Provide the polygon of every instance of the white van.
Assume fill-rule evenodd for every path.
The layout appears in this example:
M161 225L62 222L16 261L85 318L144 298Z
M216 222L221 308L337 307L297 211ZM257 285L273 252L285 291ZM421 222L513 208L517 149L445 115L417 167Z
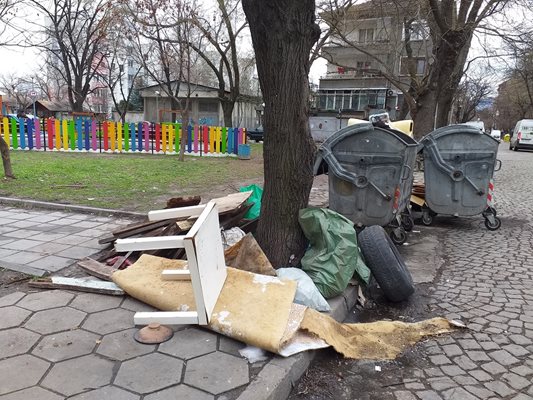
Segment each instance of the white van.
M524 119L519 121L518 121L513 131L510 142L510 149L516 151L520 149L533 149L533 119Z
M495 139L499 142L501 141L501 130L493 129L492 129L490 133L491 137Z

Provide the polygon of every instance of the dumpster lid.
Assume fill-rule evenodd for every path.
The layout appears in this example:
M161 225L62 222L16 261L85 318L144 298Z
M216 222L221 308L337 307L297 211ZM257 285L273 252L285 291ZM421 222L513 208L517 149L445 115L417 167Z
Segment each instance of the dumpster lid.
M426 143L430 140L433 139L433 140L452 134L462 133L475 135L484 136L495 142L499 142L493 138L489 135L482 132L477 128L472 126L460 124L455 124L439 128L428 134L419 142L422 144Z

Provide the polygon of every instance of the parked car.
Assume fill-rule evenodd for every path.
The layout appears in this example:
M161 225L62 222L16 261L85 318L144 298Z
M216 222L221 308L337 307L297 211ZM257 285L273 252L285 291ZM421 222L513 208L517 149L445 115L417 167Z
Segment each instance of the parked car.
M501 142L501 130L493 129L492 129L490 135L495 139L499 141L497 142Z
M254 129L250 129L246 131L248 140L253 140L256 142L263 141L264 137L263 126L261 125Z
M511 136L510 143L510 149L516 151L520 149L533 149L533 119L524 119L517 122Z

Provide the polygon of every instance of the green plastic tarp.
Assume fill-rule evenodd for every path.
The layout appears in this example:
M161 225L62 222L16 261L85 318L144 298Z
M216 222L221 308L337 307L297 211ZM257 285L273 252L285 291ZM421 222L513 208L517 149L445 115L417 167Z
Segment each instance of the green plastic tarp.
M311 278L323 296L329 298L339 295L346 289L350 280L355 273L360 281L367 283L370 277L370 272L363 260L357 242L357 237L352 221L332 210L320 208L306 208L299 211L299 223L306 237L310 241L310 246L301 260L302 268Z
M253 191L250 197L247 201L247 204L253 203L254 204L250 209L244 216L245 219L254 219L259 217L261 209L261 201L263 190L260 186L254 184L242 187L239 188L239 192Z

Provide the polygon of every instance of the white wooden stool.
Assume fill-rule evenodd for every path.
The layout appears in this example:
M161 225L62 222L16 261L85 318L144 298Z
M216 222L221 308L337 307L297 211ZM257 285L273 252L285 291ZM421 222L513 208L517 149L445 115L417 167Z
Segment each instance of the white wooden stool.
M189 324L207 325L227 275L217 209L215 202L209 202L208 204L195 206L153 211L148 212L149 221L154 221L192 216L198 218L186 235L123 239L116 240L115 245L116 252L138 251L164 249L185 248L189 270L163 270L162 275L163 280L191 280L197 311L147 312L139 312L135 314L134 321L136 325L146 325L153 322L170 325Z

